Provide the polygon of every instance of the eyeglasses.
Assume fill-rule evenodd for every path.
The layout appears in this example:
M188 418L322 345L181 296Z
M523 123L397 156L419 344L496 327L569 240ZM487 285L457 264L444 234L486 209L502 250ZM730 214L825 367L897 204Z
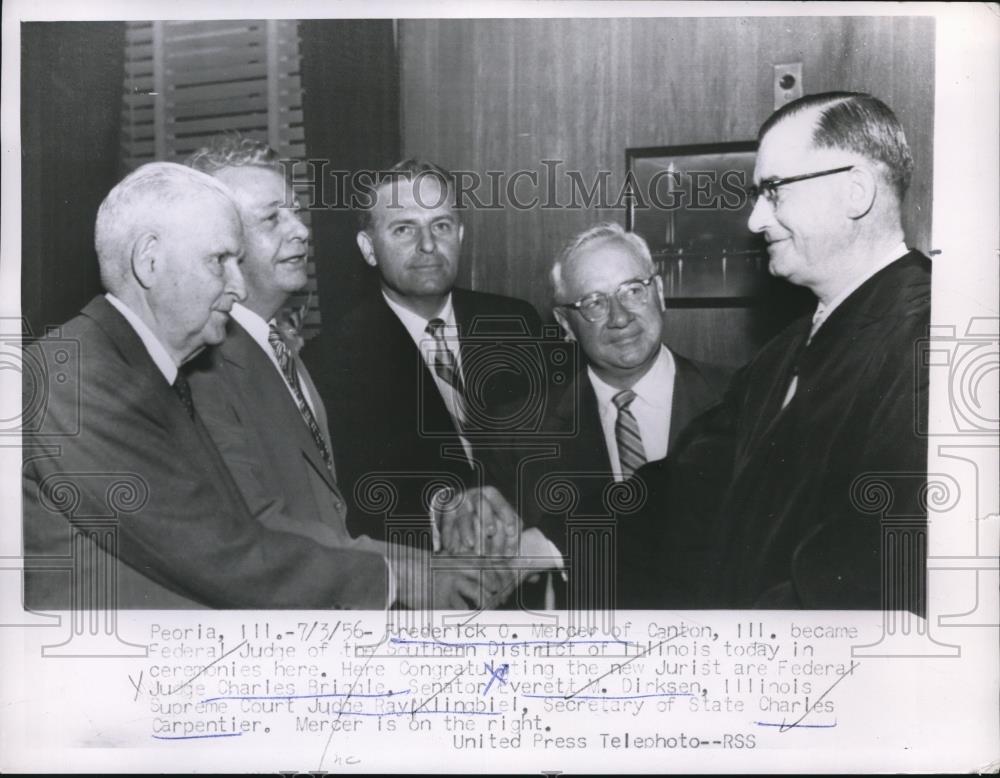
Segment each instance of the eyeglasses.
M851 170L855 167L851 165L817 172L781 178L773 178L762 180L758 185L752 185L747 188L747 193L752 204L755 205L762 195L772 207L777 203L778 188L792 183L840 173Z
M631 312L637 312L649 301L650 285L657 276L653 275L645 279L635 279L624 282L617 287L613 294L623 308ZM610 310L610 296L602 292L594 292L572 303L556 305L556 307L576 310L587 322L596 323L603 321L608 317Z

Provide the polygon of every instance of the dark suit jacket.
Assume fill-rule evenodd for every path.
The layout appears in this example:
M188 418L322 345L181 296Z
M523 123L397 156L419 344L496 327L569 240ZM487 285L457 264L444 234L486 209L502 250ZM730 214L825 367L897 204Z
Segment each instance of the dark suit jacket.
M920 253L911 252L872 277L838 306L806 347L811 320L797 320L762 349L759 355L734 378L723 404L699 420L675 456L660 464L658 476L644 471L659 511L687 507L680 525L691 531L687 538L675 538L682 549L687 543L703 565L691 605L726 608L881 609L884 578L892 587L886 591L892 608L924 611L926 509L918 495L926 480L927 441L917 433L918 420L927 416L928 372L918 350L929 334L930 261ZM883 512L899 522L893 529L909 535L890 542L903 544L891 570L882 568L890 559L883 548ZM785 410L780 408L797 365L797 392ZM706 553L709 536L716 553Z
M122 562L118 607L177 607L180 598L217 608L279 608L384 607L387 581L357 579L344 566L354 553L323 547L298 535L270 530L254 520L201 420L192 420L153 362L135 331L104 297L98 297L61 329L61 339L47 338L27 347L33 360L51 367L60 363L58 351L68 342L79 348L79 375L49 382L44 416L25 437L23 492L27 603L32 608L65 608L71 603L68 575L31 569L52 564L66 566L73 543L73 528L97 520L111 524L92 533L100 545L75 559L77 581L104 574L110 555Z
M321 453L276 366L242 326L232 320L224 343L203 353L186 368L196 406L254 517L270 528L300 534L332 547L353 547L359 552L343 562L352 576L370 580L384 577L385 566L380 545L367 539L353 541L346 528L346 504L333 474L327 469ZM312 382L302 370L303 389L312 395L317 423L326 435L327 415L317 393L311 391Z
M430 372L406 329L378 292L356 307L335 330L329 330L309 343L303 353L330 415L330 428L338 470L349 504L349 524L352 534L386 539L386 515L426 517L432 483L449 483L460 487L482 483L482 468L470 468L458 436L458 432ZM522 400L530 405L531 378L544 375L537 346L541 322L534 308L523 300L455 288L452 298L461 344L462 371L466 386L466 402L474 408L465 434L472 444L501 435L508 420L496 410ZM365 477L377 474L387 482L394 496L387 505Z
M615 484L594 390L585 370L581 370L553 403L545 424L545 434L520 438L516 445L497 454L503 463L489 469L529 526L538 526L562 553L569 572L570 601L582 607L601 607L601 590L612 596L617 607L635 608L646 607L646 598L650 595L646 570L660 566L656 541L670 515L652 516L642 510L646 497L633 489L634 482ZM695 361L674 353L675 374L668 447L668 455L693 419L720 401L732 370ZM600 534L602 528L613 528L613 553L603 556L582 537L593 530ZM600 571L601 559L613 560L614 568Z

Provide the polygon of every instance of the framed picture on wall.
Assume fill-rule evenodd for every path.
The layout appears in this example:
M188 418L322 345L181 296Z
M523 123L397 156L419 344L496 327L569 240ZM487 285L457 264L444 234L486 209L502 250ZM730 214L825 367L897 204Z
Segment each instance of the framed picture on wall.
M630 193L626 214L626 227L646 239L663 282L667 307L745 307L757 304L773 289L773 278L768 274L766 249L763 239L749 230L747 223L752 207L746 191L751 182L757 145L756 141L625 149Z

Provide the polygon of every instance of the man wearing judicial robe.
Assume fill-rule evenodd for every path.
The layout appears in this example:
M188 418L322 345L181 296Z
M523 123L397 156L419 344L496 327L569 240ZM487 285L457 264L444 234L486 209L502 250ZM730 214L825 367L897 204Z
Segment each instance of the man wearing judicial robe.
M918 352L929 328L930 260L905 245L900 208L911 177L912 158L900 121L886 105L870 95L844 92L807 96L782 107L762 125L751 196L755 202L748 227L766 238L772 274L811 290L818 298L815 313L788 326L733 378L723 403L697 421L672 456L638 474L650 490L649 513L667 519L673 535L661 540L661 571L652 571L665 593L681 580L689 607L924 610L926 508L921 493L926 480L926 442L916 432L927 411L928 371ZM883 523L883 512L891 512L895 523Z

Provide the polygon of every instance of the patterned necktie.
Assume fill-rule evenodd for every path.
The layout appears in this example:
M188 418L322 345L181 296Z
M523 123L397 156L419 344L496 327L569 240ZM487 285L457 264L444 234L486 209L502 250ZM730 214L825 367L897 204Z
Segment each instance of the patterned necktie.
M433 365L437 375L455 389L461 397L464 393L464 389L456 358L453 352L449 349L444 336L445 322L438 317L429 321L425 331L434 339L435 347L433 354Z
M318 423L304 396L293 356L273 322L270 325L268 341L274 352L283 375L288 385L291 389L300 413L322 455L325 464L330 473L334 472L333 460L325 438L321 431Z
M636 395L632 390L623 390L612 398L618 412L615 428L615 435L618 448L621 471L623 478L627 479L641 466L646 463L644 448L637 422L629 407Z
M186 378L182 373L178 372L174 382L171 386L183 404L190 418L193 420L195 415L195 410L190 386Z

